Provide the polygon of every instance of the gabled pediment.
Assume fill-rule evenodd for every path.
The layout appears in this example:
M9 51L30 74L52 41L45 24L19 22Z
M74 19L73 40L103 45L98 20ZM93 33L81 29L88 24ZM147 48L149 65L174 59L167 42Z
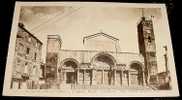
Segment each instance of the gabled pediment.
M85 40L91 39L99 37L102 37L113 40L114 41L120 40L114 37L109 35L102 32L99 33L94 34L92 35L86 36L83 38L83 42L84 44Z

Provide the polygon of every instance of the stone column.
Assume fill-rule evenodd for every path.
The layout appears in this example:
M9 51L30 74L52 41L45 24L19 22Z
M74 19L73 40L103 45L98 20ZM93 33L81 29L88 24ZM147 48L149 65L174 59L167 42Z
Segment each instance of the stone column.
M63 83L66 84L66 71L64 71L63 74L64 80L63 78Z
M127 74L128 86L130 86L130 71L128 69Z
M67 88L65 87L66 81L66 73L64 69L62 69L61 72L61 81L60 88Z
M77 84L79 84L79 69L77 69Z
M102 84L104 84L104 70L102 70Z
M92 69L92 77L91 82L92 80L91 84L92 83L91 85L96 85L96 77L95 73L96 75L96 70Z
M143 86L146 86L145 75L144 71L142 71L143 77L142 75L143 82Z
M116 69L112 70L114 71L114 76L113 85L116 85Z
M83 86L85 83L85 74L86 70L84 68L83 70Z
M159 79L157 74L156 72L156 77L157 81L156 79L157 83L156 81L157 85L159 83Z
M123 70L122 77L122 86L127 86L127 77L125 72Z
M123 75L123 70L121 70L121 86L123 86L123 79L124 73Z
M62 81L62 70L61 68L58 72L59 79L58 80L61 85Z
M58 68L56 68L57 80L55 81L60 82L60 74L58 70Z

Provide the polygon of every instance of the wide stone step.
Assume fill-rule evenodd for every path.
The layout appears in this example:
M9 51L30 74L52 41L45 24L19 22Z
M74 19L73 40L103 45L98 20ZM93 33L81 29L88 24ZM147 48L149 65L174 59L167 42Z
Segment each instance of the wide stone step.
M103 89L108 90L154 90L150 87L146 86L119 86L105 85L62 85L61 84L60 89L88 89L93 90L91 89L96 90L105 90Z

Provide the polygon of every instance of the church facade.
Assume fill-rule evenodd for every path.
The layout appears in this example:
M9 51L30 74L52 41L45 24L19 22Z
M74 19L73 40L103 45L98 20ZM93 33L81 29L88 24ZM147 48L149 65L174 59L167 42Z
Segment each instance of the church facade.
M66 86L98 86L102 87L107 86L105 87L114 86L114 87L121 86L145 86L151 84L157 83L157 63L156 59L155 40L153 31L152 20L147 20L143 18L138 25L138 33L139 53L123 52L120 50L119 39L102 32L87 36L83 38L83 43L85 50L66 50L61 48L63 42L62 42L61 38L57 35L48 35L47 47L46 68L46 75L47 79L54 80L59 84L60 88ZM146 33L147 35L149 37L146 37Z

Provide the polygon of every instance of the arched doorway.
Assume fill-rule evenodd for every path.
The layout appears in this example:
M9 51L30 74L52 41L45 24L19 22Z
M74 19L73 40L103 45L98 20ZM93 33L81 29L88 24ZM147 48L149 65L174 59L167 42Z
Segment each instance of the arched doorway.
M63 61L60 68L58 69L58 73L59 71L61 81L66 84L75 84L77 81L77 70L76 70L78 66L78 62L77 64L76 60L72 59L65 59L67 60L63 60Z
M130 77L130 85L135 86L143 85L143 76L142 65L139 63L132 63L130 66L130 71L129 69Z
M115 64L111 55L107 54L101 54L99 55L94 58L93 65L96 71L96 75L95 73L96 79L96 84L98 85L102 85L100 84L105 85L111 85L113 82L114 76L112 75L114 75L112 70L112 66L113 68Z
M71 61L68 61L64 63L64 67L66 67L68 69L66 73L66 83L68 84L72 84L76 83L76 74L77 76L75 69L77 66L75 62Z

